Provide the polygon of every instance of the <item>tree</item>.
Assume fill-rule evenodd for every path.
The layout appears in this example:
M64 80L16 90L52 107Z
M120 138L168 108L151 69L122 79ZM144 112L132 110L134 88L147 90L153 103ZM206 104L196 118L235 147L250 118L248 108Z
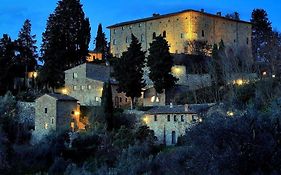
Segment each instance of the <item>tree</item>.
M126 96L131 98L131 110L134 106L134 101L136 97L140 97L141 96L142 88L145 87L145 82L143 78L143 71L145 60L145 53L146 52L142 51L141 44L136 37L132 34L131 38L132 40L130 45L128 49L128 51L123 52L121 58L117 60L114 64L114 76L119 83L119 91L127 93L126 94Z
M106 39L105 34L102 29L102 25L100 24L99 23L98 28L97 35L95 39L95 49L93 49L97 52L101 52L102 54L102 58L104 59L106 58L108 49L107 48L107 43Z
M225 17L230 19L239 20L240 20L240 14L238 12L234 12L234 13L225 14L227 15Z
M36 49L37 49L35 37L36 37L36 35L32 35L31 32L31 21L27 19L28 20L25 20L24 24L18 35L18 38L16 42L18 49L19 53L17 62L23 67L24 71L25 72L21 75L24 75L25 83L26 85L27 73L29 71L33 71L36 69L37 63L36 59L38 57Z
M112 95L112 90L110 81L106 82L108 83L104 83L103 87L101 103L103 115L104 115L104 119L107 125L107 130L110 131L113 129L114 125L113 110L114 110L113 106Z
M272 28L271 23L268 18L268 15L266 11L262 9L254 9L252 13L252 17L251 21L252 25L252 38L253 54L254 58L259 59L266 60L268 56L271 54L265 51L265 50L268 46L270 43L272 36Z
M58 71L61 75L64 70L71 68L86 61L86 57L88 54L88 46L90 39L90 29L89 20L90 19L86 18L79 0L60 0L53 14L51 14L47 22L46 30L43 34L43 43L41 48L42 56L41 60L45 62L44 67L42 74L44 74L45 78L43 78L45 85L52 85L53 88L59 86L61 86L61 82L63 82L63 77L59 76L55 80L51 77L55 76ZM55 70L52 72L49 70Z
M155 38L155 39L150 45L149 51L149 55L147 59L147 65L149 69L149 77L152 81L154 85L154 87L157 93L163 93L164 88L166 90L172 88L176 83L178 79L174 77L171 73L171 69L173 65L173 58L170 53L169 51L169 47L168 42L161 36L159 36Z
M14 73L15 72L11 70L14 70L15 51L15 47L14 43L11 39L6 33L5 35L4 33L3 38L0 39L0 68L1 66L0 73L0 94L4 94L9 90L11 90L13 86Z

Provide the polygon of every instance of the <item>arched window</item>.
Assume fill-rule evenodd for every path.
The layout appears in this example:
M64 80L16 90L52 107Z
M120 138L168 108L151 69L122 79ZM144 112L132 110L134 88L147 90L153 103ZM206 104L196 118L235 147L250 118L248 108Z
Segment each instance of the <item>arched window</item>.
M163 31L163 37L166 38L166 31Z
M156 37L156 33L154 31L153 33L153 39L157 38Z

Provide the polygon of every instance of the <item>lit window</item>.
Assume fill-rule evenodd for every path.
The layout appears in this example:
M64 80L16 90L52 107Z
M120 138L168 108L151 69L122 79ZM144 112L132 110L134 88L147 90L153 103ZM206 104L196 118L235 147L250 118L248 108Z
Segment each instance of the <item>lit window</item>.
M83 84L81 87L81 90L85 90L85 86Z
M100 97L95 97L95 101L98 102L100 101Z
M74 121L73 123L72 121L70 125L71 125L71 130L74 131L75 125Z
M151 98L151 102L154 102L155 100L155 96L152 96Z
M45 123L45 129L48 129L48 123Z
M78 74L77 73L73 73L73 79L78 78Z
M157 115L154 115L154 121L157 121Z
M92 89L91 85L88 85L88 90L91 90Z
M73 90L77 90L77 86L75 84L73 87Z
M167 121L170 121L170 115L167 115Z
M45 109L45 113L47 113L48 109L46 107Z
M157 98L156 96L156 102L159 102L160 101L158 96Z

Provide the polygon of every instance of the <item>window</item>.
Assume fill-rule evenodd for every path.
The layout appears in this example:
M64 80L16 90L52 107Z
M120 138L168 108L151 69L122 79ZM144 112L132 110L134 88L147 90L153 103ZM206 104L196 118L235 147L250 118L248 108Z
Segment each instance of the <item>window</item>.
M122 30L124 30L124 27L122 27Z
M205 37L205 33L203 29L202 32L202 37Z
M46 109L45 107L45 113L49 112L48 111L47 107Z
M48 123L45 123L45 129L48 129Z
M185 37L184 36L183 32L182 34L181 32L181 38Z
M174 131L172 131L172 142L170 143L175 144L176 144L176 132Z
M234 38L234 43L236 43L236 40Z
M92 89L91 85L88 85L88 90L91 90Z
M125 102L127 103L128 102L128 98L125 98Z
M54 118L51 119L51 124L54 124Z
M197 121L198 117L196 115L192 115L192 121L195 122Z
M184 122L184 115L181 115L181 122Z
M116 45L116 39L113 40L113 45Z
M77 86L75 84L73 87L73 90L77 90Z
M75 123L74 122L70 122L72 123L70 124L72 132L74 132L75 127Z
M139 26L140 27L143 25L140 23Z
M100 97L95 97L95 101L98 102L100 101Z
M247 36L246 41L247 46L249 43L249 38Z
M114 28L113 33L116 34L116 29L115 30Z
M129 38L127 36L126 38L126 43L130 42L129 41Z
M166 38L166 34L167 35L165 30L164 32L163 30L163 37Z
M170 119L170 115L167 115L167 120L169 123Z
M77 78L78 76L78 74L77 73L73 73L73 79Z
M131 24L129 28L132 29L133 27Z
M153 39L157 38L156 37L156 33L154 31L153 33Z
M143 43L144 39L144 34L141 34L141 40Z
M175 114L174 116L174 120L176 123L177 119L177 116Z
M82 85L81 88L81 90L85 90L85 85Z
M121 104L122 102L122 97L119 97L119 100Z
M154 121L157 121L157 115L154 115Z

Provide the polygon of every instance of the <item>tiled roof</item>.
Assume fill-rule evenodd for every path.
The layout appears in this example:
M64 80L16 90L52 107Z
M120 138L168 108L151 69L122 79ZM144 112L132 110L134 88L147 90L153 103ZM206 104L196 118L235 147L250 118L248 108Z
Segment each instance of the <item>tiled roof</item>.
M58 100L59 101L78 101L78 100L70 96L62 94L54 93L48 93L50 94L46 94Z
M187 111L185 111L185 105L174 105L171 107L170 105L162 106L156 106L146 112L148 114L194 114L199 113L210 108L211 107L215 105L213 104L190 104L189 106L189 110Z
M238 20L227 18L226 17L213 14L208 13L195 10L189 9L188 10L184 10L179 12L171 13L162 15L158 15L151 17L141 19L118 23L107 27L107 28L111 29L110 28L120 27L121 26L133 24L137 23L144 22L152 20L164 18L177 15L182 13L189 12L194 12L199 13L204 15L213 17L220 18L231 21L250 24L252 23L246 21Z

